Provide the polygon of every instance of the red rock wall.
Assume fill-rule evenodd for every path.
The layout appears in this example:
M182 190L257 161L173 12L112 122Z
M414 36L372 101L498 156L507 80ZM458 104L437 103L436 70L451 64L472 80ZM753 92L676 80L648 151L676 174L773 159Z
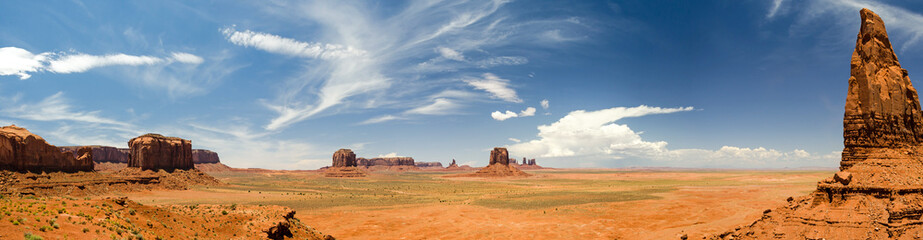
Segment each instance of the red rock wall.
M906 70L902 68L892 48L883 22L879 16L870 11L860 11L862 22L855 49L851 59L851 72L844 116L844 150L842 154L841 169L847 169L854 164L867 158L870 152L883 148L894 148L920 145L923 134L923 118L917 92L910 81Z
M194 168L192 156L191 141L174 137L167 137L157 134L146 134L130 140L128 143L130 151L129 158L128 167L138 167L144 170L158 170L162 169L167 170L181 169L186 170Z
M65 147L60 147L62 151L71 152L77 156L77 150L82 147L88 147L92 149L93 153L93 161L99 163L103 162L120 163L128 163L128 149L121 149L113 147L107 146L63 146Z
M193 149L192 151L193 157L193 161L195 164L212 163L220 163L220 160L217 153L209 150L199 149Z
M340 149L334 153L332 157L332 167L356 167L357 165L356 156L351 149Z
M490 156L490 160L489 165L498 164L505 165L509 165L509 156L508 152L506 148L495 148L491 151Z
M88 160L86 157L78 159L71 153L62 152L59 148L49 144L41 137L30 132L26 129L14 126L8 126L0 128L0 169L4 170L19 171L47 172L58 171L70 172L83 171L93 171L92 155ZM87 149L84 149L82 153L86 153Z
M357 166L364 166L368 167L375 166L415 166L416 164L412 157L389 157L383 158L379 157L377 158L373 158L369 159L363 158L357 158Z

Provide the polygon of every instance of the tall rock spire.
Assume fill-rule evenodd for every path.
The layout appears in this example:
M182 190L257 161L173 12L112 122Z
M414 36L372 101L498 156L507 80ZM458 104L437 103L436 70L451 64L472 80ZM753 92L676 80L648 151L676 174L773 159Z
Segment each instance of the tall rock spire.
M923 131L923 118L917 92L912 85L906 70L902 68L893 50L883 21L878 15L867 9L861 9L860 14L862 22L851 61L851 73L844 117L844 148L841 164L841 170L847 169L856 163L865 160L872 149L914 146L920 144Z

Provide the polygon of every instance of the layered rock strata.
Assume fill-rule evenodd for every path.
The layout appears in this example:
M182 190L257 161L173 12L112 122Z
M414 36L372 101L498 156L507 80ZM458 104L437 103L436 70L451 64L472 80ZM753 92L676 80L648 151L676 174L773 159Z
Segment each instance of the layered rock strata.
M878 15L867 9L861 9L861 25L851 63L851 72L844 116L844 147L839 172L830 178L818 183L817 189L809 196L788 199L788 205L774 210L765 211L762 219L740 229L719 234L712 238L725 239L923 239L923 169L923 157L921 113L918 95L911 83L906 70L901 67L893 50L882 20Z
M71 153L62 152L59 148L49 144L41 137L30 132L24 128L12 125L0 128L0 170L43 172L49 172L60 171L65 172L92 171L94 165L91 150L87 148L82 148L78 149L79 155L76 156Z
M175 137L168 137L157 134L147 134L131 139L128 143L130 149L128 167L136 167L142 170L173 170L177 169L186 170L194 168L191 145L191 141Z
M348 149L340 149L334 153L332 157L332 164L330 168L325 169L325 177L364 177L368 174L357 167L357 163L356 154L352 150Z

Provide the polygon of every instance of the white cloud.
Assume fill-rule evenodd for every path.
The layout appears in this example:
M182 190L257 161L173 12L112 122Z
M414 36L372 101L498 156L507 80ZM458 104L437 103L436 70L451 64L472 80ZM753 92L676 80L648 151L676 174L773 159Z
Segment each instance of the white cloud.
M271 34L255 32L248 30L242 31L238 31L232 28L225 28L221 30L229 42L237 45L256 48L267 52L292 56L323 59L331 59L364 55L365 51L348 46L334 44L312 43L303 42Z
M401 157L405 157L397 154L398 153L392 152L384 155L379 154L378 157L381 158L388 158Z
M114 125L125 127L131 126L130 124L99 116L99 111L94 111L86 112L73 110L71 105L67 99L63 97L63 92L59 92L36 103L20 103L15 99L7 104L2 111L4 115L15 118L39 121L74 121L88 123L94 123Z
M47 70L57 73L67 73L84 72L93 68L117 65L137 66L142 65L151 65L165 62L165 59L147 56L137 56L122 54L117 54L100 56L84 54L77 54L73 55L64 55L50 61Z
M678 112L691 111L693 107L669 108L642 106L629 108L619 107L594 111L575 110L553 124L538 126L538 139L519 143L509 146L510 152L518 156L533 156L562 161L600 161L604 162L623 161L627 164L651 166L704 167L740 167L749 168L791 166L804 166L808 164L825 165L839 157L835 154L817 155L798 149L788 152L784 152L760 147L756 148L746 148L725 146L717 150L689 149L669 150L665 141L645 141L638 132L634 131L624 124L619 124L615 121L630 117L639 117L654 114L665 114Z
M509 138L507 139L513 142L518 143L522 141L519 139L513 138Z
M443 58L459 61L466 61L465 57L461 54L461 53L449 48L443 47L438 47L437 50Z
M451 100L443 98L437 98L430 104L422 106L405 111L405 114L410 114L433 115L442 115L453 114L456 109L461 106L458 104Z
M163 68L171 63L176 62L193 65L201 64L205 59L189 53L175 52L168 58L164 58L149 56L139 56L123 54L93 55L78 53L74 54L45 52L40 54L34 54L24 49L13 47L0 48L0 75L15 75L25 80L32 76L28 73L41 72L47 72L64 74L85 72L95 68L110 66L138 66L147 65L154 69L142 72L134 71L129 71L133 79L137 78L152 86L169 86L175 89L168 89L170 93L196 90L194 86L186 84L177 84L174 78L160 74ZM155 81L146 80L154 77ZM182 75L193 75L188 72ZM201 73L210 71L197 71Z
M192 64L200 64L204 62L204 58L188 53L178 52L174 52L171 54L173 60L183 63Z
M479 61L475 64L482 68L488 68L497 66L512 65L520 65L528 63L528 59L524 57L516 56L502 56L498 57L493 57Z
M508 110L504 112L496 111L491 113L491 117L496 120L501 121L503 121L512 118L519 117L523 117L534 116L536 111L537 110L533 107L527 107L527 108L523 110L519 113L518 114L514 112Z
M20 79L27 79L32 76L28 72L37 72L43 68L43 63L48 57L49 53L46 53L35 55L28 51L20 48L12 47L4 47L0 49L0 75L15 75L20 77Z
M779 10L784 0L773 0L769 10L767 14L766 18L770 19L774 18L777 13Z
M508 110L504 112L496 111L491 113L491 117L496 120L501 121L507 120L507 119L516 117L519 115L516 113Z
M549 100L545 99L543 99L540 103L541 107L546 110L550 107L549 102Z
M483 79L470 79L466 80L467 83L476 89L483 90L491 94L492 97L495 98L510 102L519 103L523 101L517 96L516 91L509 87L509 80L503 79L491 73L483 73Z
M529 107L524 110L520 112L518 117L522 117L533 116L535 115L536 109L533 107Z
M397 116L391 115L382 115L384 116L380 116L369 119L362 122L359 124L371 124L378 123L395 120L404 119L402 118Z

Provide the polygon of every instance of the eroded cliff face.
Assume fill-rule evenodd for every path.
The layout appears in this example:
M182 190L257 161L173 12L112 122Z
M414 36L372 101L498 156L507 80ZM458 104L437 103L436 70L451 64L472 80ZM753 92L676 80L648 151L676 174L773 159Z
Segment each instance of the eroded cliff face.
M851 63L848 94L845 107L844 124L844 150L842 154L841 169L846 169L858 162L868 158L870 153L881 148L896 148L920 145L923 134L923 118L917 92L910 81L907 71L902 68L893 50L884 24L880 17L873 12L866 10L860 12L862 21Z
M920 103L906 71L902 69L892 48L882 19L869 9L861 9L861 25L851 62L850 77L844 117L844 147L839 172L829 178L818 183L817 189L811 195L797 198L789 198L787 206L764 212L762 219L740 229L719 234L712 237L723 239L918 239L923 236L923 173L923 147Z
M147 134L131 139L128 143L130 151L129 158L128 167L136 167L145 170L170 170L179 169L186 170L194 168L191 145L191 141L175 137L167 137L157 134Z
M59 147L63 151L70 152L76 154L77 150L81 148L86 147L92 149L93 155L93 161L99 163L107 162L112 163L128 163L128 149L121 149L109 146L95 146L69 146Z
M443 168L443 166L441 162L415 162L416 166L422 168Z
M325 177L334 177L338 178L345 177L363 177L367 175L367 173L359 169L357 166L356 154L352 150L348 149L340 149L334 153L332 157L332 164L330 168L325 169Z
M367 167L376 166L415 166L415 160L411 157L377 157L369 159L363 158L357 158L357 166L363 166Z
M17 171L49 172L56 171L70 172L85 171L93 171L92 153L88 153L90 149L80 149L81 156L76 157L70 153L62 152L59 148L49 144L41 137L30 132L24 128L13 125L0 128L0 169L4 170Z
M505 148L501 148L497 147L492 150L490 154L489 165L499 164L504 165L509 165L509 154L507 149Z
M217 153L209 150L201 149L193 149L192 151L193 157L193 161L195 164L214 163L220 163L220 161L219 157Z

